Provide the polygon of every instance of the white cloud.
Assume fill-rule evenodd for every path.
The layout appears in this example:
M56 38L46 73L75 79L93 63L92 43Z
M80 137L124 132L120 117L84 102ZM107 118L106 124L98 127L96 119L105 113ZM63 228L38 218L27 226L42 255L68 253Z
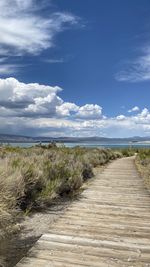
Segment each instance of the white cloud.
M22 9L25 10L31 7L31 4L33 4L33 0L25 0L27 1L21 0L16 0L16 2L19 9L20 7L21 11Z
M134 107L127 111L130 113L134 112L138 112L140 110L138 106L134 106Z
M58 117L59 116L70 116L72 112L73 114L76 113L79 109L79 108L76 104L67 102L63 103L62 105L58 106L56 110L57 110Z
M8 110L13 110L17 116L34 117L66 117L72 116L77 117L81 119L95 119L101 117L102 109L101 107L97 105L87 104L81 107L77 106L75 103L65 102L57 95L62 89L57 86L53 87L51 86L41 85L37 83L31 83L27 84L20 82L14 78L8 78L4 79L0 79L0 96L1 94L0 102L0 106L7 109L7 114L9 113Z
M122 81L137 82L146 81L150 80L150 47L148 44L148 47L141 50L144 52L143 55L139 56L133 60L124 65L122 70L117 73L116 73L115 77L117 81Z
M0 74L3 75L10 75L18 72L19 65L15 64L3 64L1 65L0 66ZM1 64L1 61L0 63Z
M144 118L148 116L149 116L149 110L146 108L144 108L140 114L139 113L140 117L144 117Z
M109 137L131 136L136 135L146 135L150 130L149 126L150 124L150 113L149 109L145 107L140 113L132 113L127 116L122 114L111 118L103 116L101 106L94 104L86 104L83 106L79 106L74 103L66 102L58 95L62 89L57 86L42 85L37 83L31 83L27 84L19 81L14 78L8 78L4 79L0 79L0 132L31 135L47 135L52 136L55 132L55 136L63 135L74 136L86 136L105 135Z
M113 118L94 120L75 120L70 117L69 119L63 118L43 118L39 117L32 118L26 117L28 118L22 117L7 117L7 120L0 116L0 126L1 132L19 133L24 134L38 135L53 136L53 133L55 133L55 136L62 136L96 136L105 135L108 137L119 137L123 136L123 137L139 135L145 136L150 129L148 122L140 119L140 114L136 117L127 117L123 120L119 120L115 117Z
M44 97L48 95L46 94L53 93L57 93L57 92L62 90L61 88L57 86L53 87L44 85L41 85L37 83L32 83L26 84L22 82L19 82L17 79L13 78L7 78L5 79L0 79L0 87L1 99L15 101L19 100L21 101L25 99L29 99L37 97Z
M66 13L56 13L52 14L47 18L37 14L31 12L33 5L33 1L1 0L0 7L0 33L1 31L0 40L0 44L2 49L6 49L7 53L11 53L13 48L17 54L23 54L25 53L36 54L49 47L53 46L53 39L55 34L63 29L64 24L68 23L73 24L77 22L77 19L73 15Z
M119 121L121 121L125 120L126 117L124 115L120 115L115 118Z
M79 109L76 115L78 118L85 119L96 119L101 118L102 114L102 107L98 106L100 105L94 104L96 105L91 104L87 104L83 106L79 108Z
M57 95L58 92L61 91L61 88L57 86L53 87L49 86L41 85L37 83L33 83L27 84L20 82L14 78L7 78L5 79L0 79L0 96L1 94L0 102L0 106L5 108L8 110L13 110L13 112L16 112L16 116L35 116L44 115L51 116L56 114L56 107L57 105L61 105L63 102Z
M42 5L43 1L31 0L1 0L0 3L0 56L7 57L4 62L0 59L1 66L0 67L0 74L8 74L15 73L19 67L19 65L10 63L11 56L23 56L27 54L36 55L40 54L44 50L52 47L55 45L54 40L56 34L66 29L66 26L73 25L78 23L78 18L71 14L63 12L51 13L50 12L48 16L42 15L42 12L39 12Z

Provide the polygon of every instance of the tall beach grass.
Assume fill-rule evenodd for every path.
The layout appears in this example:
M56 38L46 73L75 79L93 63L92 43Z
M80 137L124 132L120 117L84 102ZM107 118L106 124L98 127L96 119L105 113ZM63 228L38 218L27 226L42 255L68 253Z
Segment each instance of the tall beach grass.
M148 149L141 149L139 150L135 160L137 168L141 175L144 181L145 185L149 191L150 193L150 149L146 148Z
M113 151L109 149L90 149L78 147L74 148L56 147L53 145L46 146L48 147L39 146L26 149L22 148L5 147L0 148L0 228L0 238L9 232L16 230L16 225L17 217L21 212L26 213L34 209L48 205L50 205L55 198L74 195L79 191L85 181L93 176L93 168L107 163L112 160L122 156L121 152Z

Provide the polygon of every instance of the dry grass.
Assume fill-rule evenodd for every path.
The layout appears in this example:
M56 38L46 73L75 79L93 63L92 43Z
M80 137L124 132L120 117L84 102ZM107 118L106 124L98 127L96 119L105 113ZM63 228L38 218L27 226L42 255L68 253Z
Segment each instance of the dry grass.
M138 152L137 156L135 161L136 163L137 168L141 175L148 190L150 191L150 149L140 149Z
M0 186L1 190L0 195L0 237L4 236L4 233L9 233L13 230L16 230L16 223L15 219L20 212L27 212L33 209L50 204L52 200L58 197L63 197L64 195L71 196L77 193L81 187L84 181L92 177L93 175L93 168L99 165L103 165L116 158L121 157L121 153L109 150L101 149L89 149L77 147L72 149L68 148L60 148L49 146L48 148L44 147L35 147L26 149L20 148L14 148L8 147L0 149Z

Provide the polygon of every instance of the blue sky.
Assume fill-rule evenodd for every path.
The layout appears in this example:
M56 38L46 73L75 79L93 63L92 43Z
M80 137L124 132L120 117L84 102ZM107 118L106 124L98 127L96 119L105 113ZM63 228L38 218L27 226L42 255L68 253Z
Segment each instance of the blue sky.
M150 0L115 1L105 0L54 0L0 0L0 7L0 133L51 136L94 136L123 137L139 135L144 136L150 136L150 88Z

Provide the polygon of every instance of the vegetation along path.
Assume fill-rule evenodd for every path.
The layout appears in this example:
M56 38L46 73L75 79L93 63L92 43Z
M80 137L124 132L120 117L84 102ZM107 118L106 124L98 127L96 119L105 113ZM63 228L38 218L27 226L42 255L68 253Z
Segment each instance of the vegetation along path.
M105 267L114 266L124 267L125 266L150 266L150 196L144 187L142 180L138 174L134 162L134 157L119 159L109 164L105 170L101 173L97 174L95 179L91 181L90 186L83 193L80 199L75 201L67 210L53 225L46 234L41 237L25 258L22 259L17 265L17 267L31 267L35 266L46 267L54 266L59 267L66 266L70 267L77 266Z

